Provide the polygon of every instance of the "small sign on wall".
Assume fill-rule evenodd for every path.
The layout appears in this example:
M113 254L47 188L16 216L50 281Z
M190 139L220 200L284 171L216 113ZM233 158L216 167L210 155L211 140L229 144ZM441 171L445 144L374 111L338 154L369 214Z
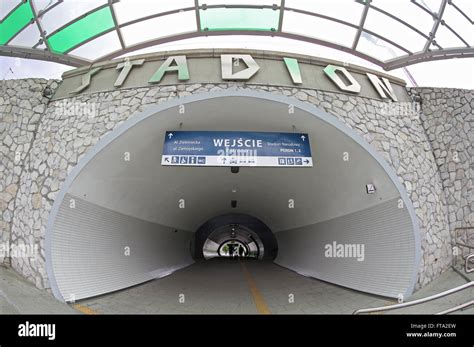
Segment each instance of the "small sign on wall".
M376 188L374 184L370 183L366 185L366 190L367 194L374 194L376 192Z

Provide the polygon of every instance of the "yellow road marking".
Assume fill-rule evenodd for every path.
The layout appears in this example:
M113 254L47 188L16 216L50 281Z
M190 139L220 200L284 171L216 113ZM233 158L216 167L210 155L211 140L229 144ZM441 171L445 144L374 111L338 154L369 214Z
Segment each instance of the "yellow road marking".
M271 314L270 310L269 309L264 300L263 296L260 291L259 291L255 282L249 271L247 269L243 262L239 261L240 263L251 292L252 296L258 312L261 314Z
M398 301L387 301L381 306L390 306L398 303ZM380 311L375 311L377 312L369 312L369 315L380 315L384 314Z
M89 307L78 304L74 304L73 307L77 310L87 315L94 315L98 314L97 312L90 308Z

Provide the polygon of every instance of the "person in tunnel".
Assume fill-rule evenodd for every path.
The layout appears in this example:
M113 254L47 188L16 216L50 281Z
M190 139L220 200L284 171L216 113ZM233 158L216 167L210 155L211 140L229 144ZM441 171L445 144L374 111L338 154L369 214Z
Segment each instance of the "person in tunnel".
M239 257L243 257L245 254L245 250L243 246L239 244L238 249Z
M230 257L234 257L235 249L235 245L232 244L228 244L228 253Z
M239 256L239 246L241 245L234 245L233 252L232 256L234 257L232 258L238 258Z

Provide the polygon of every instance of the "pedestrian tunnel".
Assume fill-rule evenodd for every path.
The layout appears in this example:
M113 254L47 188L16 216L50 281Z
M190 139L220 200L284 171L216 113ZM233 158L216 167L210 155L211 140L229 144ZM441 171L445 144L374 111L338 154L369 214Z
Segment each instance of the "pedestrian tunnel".
M196 260L226 255L233 244L243 246L242 256L272 260L277 264L303 275L362 291L388 297L409 296L413 291L419 267L420 245L416 220L411 203L393 170L376 151L344 123L310 104L275 94L245 90L229 90L191 95L150 106L118 126L89 149L64 182L51 211L46 232L46 256L47 270L53 294L60 300L71 301L104 294L168 275L191 264ZM313 167L241 167L237 170L226 167L161 166L165 132L170 130L203 131L302 132L309 136L313 161Z

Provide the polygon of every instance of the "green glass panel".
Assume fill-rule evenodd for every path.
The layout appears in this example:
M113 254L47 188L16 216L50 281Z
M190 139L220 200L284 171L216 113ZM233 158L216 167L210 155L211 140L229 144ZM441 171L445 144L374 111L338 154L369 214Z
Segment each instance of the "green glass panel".
M83 42L114 27L114 21L109 7L105 7L101 9L91 13L83 18L69 25L48 38L48 43L52 50L59 53L63 53Z
M26 26L34 17L29 0L24 3L18 7L3 20L0 24L0 45L4 45L14 36Z
M280 11L271 9L239 8L209 8L205 10L200 10L200 16L201 30L217 31L222 30L256 30L269 31L278 29L279 17Z

